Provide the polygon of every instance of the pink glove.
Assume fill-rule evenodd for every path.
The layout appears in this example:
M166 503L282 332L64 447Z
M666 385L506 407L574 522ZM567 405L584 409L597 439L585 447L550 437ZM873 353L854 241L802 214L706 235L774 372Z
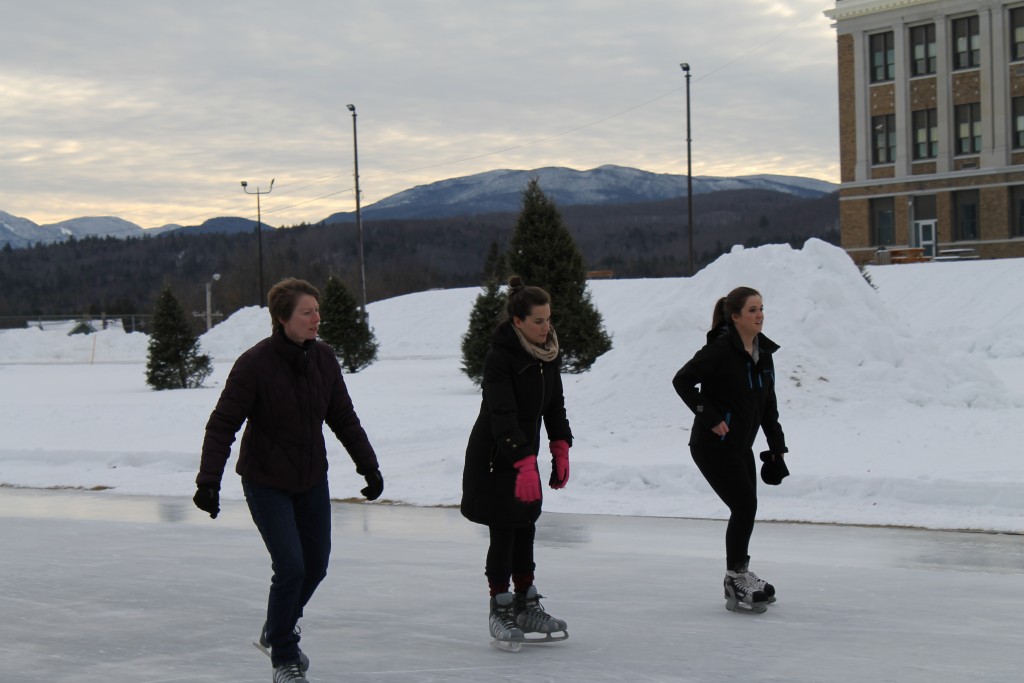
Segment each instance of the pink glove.
M541 499L541 490L536 455L530 455L514 463L514 467L518 470L515 483L515 498L524 503L532 503Z
M570 474L569 457L568 459L569 446L568 442L564 440L556 440L550 442L549 447L553 457L552 464L552 473L549 482L550 487L556 490L564 488L569 479Z

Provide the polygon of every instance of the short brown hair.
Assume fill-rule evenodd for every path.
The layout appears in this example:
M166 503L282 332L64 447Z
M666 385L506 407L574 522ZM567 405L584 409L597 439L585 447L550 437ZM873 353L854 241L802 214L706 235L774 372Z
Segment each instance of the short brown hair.
M319 302L320 293L314 286L307 281L295 278L285 278L274 285L268 293L268 306L272 321L272 329L275 333L283 328L282 319L286 321L290 319L295 310L299 298L304 295L309 295L313 297Z

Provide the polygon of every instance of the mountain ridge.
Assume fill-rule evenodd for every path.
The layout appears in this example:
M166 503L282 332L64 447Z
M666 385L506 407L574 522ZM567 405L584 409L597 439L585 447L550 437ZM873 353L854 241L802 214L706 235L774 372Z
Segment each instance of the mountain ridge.
M561 207L618 205L675 199L686 196L686 175L656 173L628 167L604 165L593 169L581 171L565 167L546 167L530 170L500 169L438 181L402 191L362 208L362 217L377 220L402 219L429 219L518 212L523 189L533 177L538 179L545 194ZM43 226L0 210L0 247L22 248L87 237L108 237L125 238L171 234L232 233L252 230L254 221L236 217L216 217L196 226L169 225L148 229L114 216L79 217ZM694 196L727 190L746 189L768 190L805 198L824 196L839 188L836 184L812 178L771 174L733 177L694 176L691 181ZM355 220L355 212L337 212L315 223L324 224L351 222ZM272 226L264 224L264 230L275 230Z

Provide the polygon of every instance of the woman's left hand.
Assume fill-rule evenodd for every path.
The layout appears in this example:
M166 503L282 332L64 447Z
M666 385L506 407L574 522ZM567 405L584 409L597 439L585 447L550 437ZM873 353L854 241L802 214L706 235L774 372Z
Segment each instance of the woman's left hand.
M550 442L549 447L552 454L552 472L549 481L549 485L552 489L556 490L564 488L569 480L570 472L569 459L568 455L569 451L569 445L567 441L563 440L555 440Z

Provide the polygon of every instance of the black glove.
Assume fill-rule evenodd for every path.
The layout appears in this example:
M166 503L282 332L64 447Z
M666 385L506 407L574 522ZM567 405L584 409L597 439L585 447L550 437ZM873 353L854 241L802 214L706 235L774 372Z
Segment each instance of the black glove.
M774 454L770 451L765 451L760 454L760 458L763 462L760 473L761 478L764 483L771 485L779 485L785 477L790 474L782 454Z
M208 513L212 519L216 519L220 510L219 505L219 489L211 485L198 485L197 490L193 498L194 504L200 509Z
M380 497L383 491L384 484L382 475L378 468L364 477L368 485L361 489L361 494L368 500L373 501Z

